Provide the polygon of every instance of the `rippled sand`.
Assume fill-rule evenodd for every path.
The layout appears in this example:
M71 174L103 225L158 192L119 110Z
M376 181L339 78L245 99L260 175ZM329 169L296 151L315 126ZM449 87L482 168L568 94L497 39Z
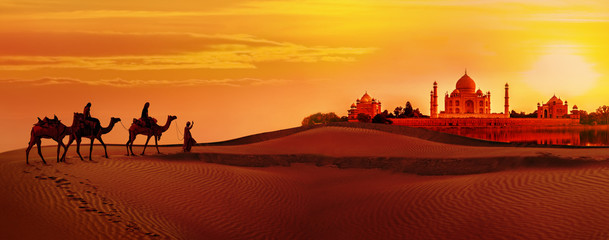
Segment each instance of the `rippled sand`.
M522 148L495 146L471 146L428 141L420 138L361 128L329 127L312 129L260 142L230 146L198 146L192 154L179 153L180 147L161 147L163 154L132 157L125 156L124 146L109 147L110 159L102 158L101 147L96 145L92 162L79 160L70 148L68 163L55 163L55 147L43 148L49 165L43 165L36 154L30 156L31 165L25 165L24 149L0 153L0 239L307 239L608 239L609 233L605 223L609 221L609 166L604 161L609 155L606 149ZM370 159L375 162L379 156L386 161L434 160L433 168L455 167L454 162L444 165L445 159L460 160L475 159L467 164L489 165L497 163L483 159L521 159L507 168L489 168L492 172L462 175L422 176L389 169L363 169L352 163L347 170L331 161L348 161L352 159ZM286 162L286 166L248 167L209 163L207 157L224 158L243 156L239 161L246 164L249 158L254 166L269 159L254 156L274 155L278 158L305 155L312 159L329 157L334 160L317 164ZM522 164L537 158L544 159L544 164ZM593 163L564 165L564 161Z

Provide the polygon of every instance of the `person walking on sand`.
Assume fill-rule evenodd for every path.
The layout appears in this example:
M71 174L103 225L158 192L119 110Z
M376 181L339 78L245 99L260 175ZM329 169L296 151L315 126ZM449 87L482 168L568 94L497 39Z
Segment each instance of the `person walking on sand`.
M196 142L192 136L190 130L194 125L194 120L192 123L192 126L190 122L186 122L186 126L184 130L184 138L183 151L186 152L190 152L192 146L196 144Z

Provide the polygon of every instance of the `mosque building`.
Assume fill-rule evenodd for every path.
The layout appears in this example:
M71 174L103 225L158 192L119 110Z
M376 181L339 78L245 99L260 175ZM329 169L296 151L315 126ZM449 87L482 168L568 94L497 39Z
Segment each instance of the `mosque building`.
M570 117L568 109L568 102L564 100L564 105L562 100L554 95L552 98L551 98L543 105L539 103L537 105L537 118L565 118ZM572 115L577 115L579 118L578 108L575 104L573 107ZM576 116L571 116L574 117Z
M484 92L480 89L476 90L476 84L472 78L468 76L466 70L465 74L457 81L455 89L449 95L447 91L445 95L444 108L445 110L438 113L438 95L437 90L438 84L434 81L433 88L430 94L430 117L433 118L509 118L509 98L508 94L509 86L506 82L505 89L505 111L501 114L491 113L491 95L490 91Z
M356 99L356 102L352 104L348 112L348 119L351 121L357 121L358 114L363 113L368 115L372 118L377 115L381 113L381 102L378 100L373 98L366 92L360 99Z

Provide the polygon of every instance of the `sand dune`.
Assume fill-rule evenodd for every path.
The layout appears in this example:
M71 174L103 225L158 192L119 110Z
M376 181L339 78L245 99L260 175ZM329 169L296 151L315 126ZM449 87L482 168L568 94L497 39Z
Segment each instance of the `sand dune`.
M477 146L447 144L441 136L418 137L367 129L338 126L308 129L241 145L218 145L194 147L195 153L179 153L181 147L161 147L162 155L127 157L122 146L109 147L110 159L102 158L102 147L95 147L93 162L79 160L72 148L66 163L55 163L53 158L48 159L50 165L42 165L37 155L31 155L31 165L25 165L24 149L0 153L0 213L0 239L323 239L608 239L609 231L604 225L609 219L609 167L603 160L609 155L606 149L520 148L481 144ZM426 169L479 167L493 172L465 175L425 176L378 169L359 169L364 161L373 162L365 166L392 165L391 161L402 161L408 167L427 161ZM230 166L210 163L220 158L234 158L244 164L269 166L283 163L287 166L255 167ZM42 152L48 157L54 156L55 147L48 147ZM316 163L319 158L324 159L318 166L297 161ZM352 161L342 165L343 169L333 161ZM488 166L506 164L506 169ZM546 159L532 164L533 159Z

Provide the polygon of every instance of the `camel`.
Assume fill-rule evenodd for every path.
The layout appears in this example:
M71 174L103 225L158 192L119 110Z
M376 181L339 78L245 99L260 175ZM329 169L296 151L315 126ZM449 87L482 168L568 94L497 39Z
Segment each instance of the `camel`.
M81 113L74 113L74 122L83 123L78 125L79 127L78 129L74 129L70 135L69 141L66 146L69 147L75 139L77 143L77 147L76 151L81 160L84 160L80 153L80 148L81 138L84 137L91 139L89 158L90 162L92 159L91 157L94 140L97 138L104 148L105 156L107 159L108 157L106 146L101 137L104 133L105 134L109 133L117 122L122 120L119 118L112 117L109 124L107 128L96 128L92 129L91 126L87 126L84 122L85 116ZM63 153L62 159L64 159L67 151Z
M137 119L135 119L129 129L129 138L126 144L127 150L127 155L135 155L132 149L133 143L135 139L138 134L146 135L147 139L143 150L141 155L144 155L147 145L151 137L154 136L156 149L158 154L160 154L158 147L158 142L163 132L167 131L170 125L173 120L177 119L177 117L169 115L166 122L164 126L160 126L154 123L152 127L146 127L142 126L137 123Z
M38 118L38 123L34 124L31 131L31 135L30 139L29 144L26 150L26 164L30 165L29 164L29 153L34 144L38 145L37 146L38 153L42 160L45 165L47 164L41 153L41 139L44 138L52 139L58 142L57 153L57 162L60 162L59 153L62 146L64 147L64 155L67 150L67 146L62 141L65 136L70 135L72 131L72 127L68 127L59 121L56 116L52 120L47 118L43 121Z

